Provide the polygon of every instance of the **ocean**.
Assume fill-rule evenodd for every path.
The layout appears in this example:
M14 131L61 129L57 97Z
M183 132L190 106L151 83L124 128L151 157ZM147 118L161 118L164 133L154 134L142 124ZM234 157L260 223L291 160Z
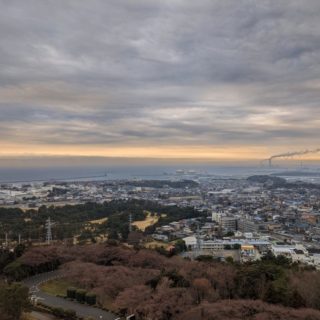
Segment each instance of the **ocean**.
M70 166L30 167L13 166L9 167L0 167L0 183L10 183L59 180L63 181L74 180L82 181L89 180L112 180L135 179L143 179L150 180L154 179L187 178L191 178L197 176L209 176L220 178L242 178L257 174L269 174L282 171L285 168L273 168L253 166L239 166L195 165L135 165L133 166L92 166L88 165L84 166Z

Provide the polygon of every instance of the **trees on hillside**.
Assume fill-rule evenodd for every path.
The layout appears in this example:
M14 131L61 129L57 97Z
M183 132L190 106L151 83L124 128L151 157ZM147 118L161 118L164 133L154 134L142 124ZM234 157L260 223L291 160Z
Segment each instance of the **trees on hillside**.
M0 314L1 320L16 320L20 319L22 312L28 310L30 306L29 303L28 292L28 288L16 283L10 285L6 284L0 284Z
M56 223L53 231L55 239L63 240L79 234L86 229L88 223L92 220L104 218L109 218L106 222L93 226L98 234L112 234L113 238L121 234L121 239L126 240L129 232L129 214L132 214L132 220L144 220L146 216L147 212L161 214L159 219L154 226L147 227L145 231L146 235L152 233L156 227L166 224L170 222L187 218L193 218L206 215L191 207L183 208L176 206L164 206L152 201L140 200L130 199L132 200L115 200L103 203L95 203L91 202L83 204L73 205L67 205L60 207L48 206L42 205L38 210L30 209L25 212L19 209L14 209L0 208L0 235L10 231L16 238L19 234L25 239L29 238L34 239L43 239L45 232L44 226L46 221L49 217Z
M192 307L187 310L182 314L175 318L178 320L244 320L242 319L251 320L276 320L280 319L291 320L316 320L320 319L320 311L309 309L297 309L299 310L268 304L258 300L223 300L212 304L208 303L202 303L201 305Z
M97 295L97 303L103 305L113 300L116 307L121 311L133 312L139 315L138 319L176 320L187 310L194 310L189 315L200 314L198 319L211 319L211 308L204 308L206 303L211 305L217 301L221 302L220 306L224 308L223 300L231 301L240 299L253 300L262 300L269 303L298 308L310 307L320 309L320 275L318 271L306 269L282 259L270 257L263 260L240 265L216 262L205 259L198 261L185 260L178 256L168 258L152 250L142 249L134 250L121 245L108 245L96 244L90 245L68 247L62 246L53 246L32 248L15 262L22 263L34 272L46 271L46 268L55 266L55 261L61 262L64 273L78 288ZM263 312L258 311L256 320L262 317ZM200 315L202 308L209 318Z

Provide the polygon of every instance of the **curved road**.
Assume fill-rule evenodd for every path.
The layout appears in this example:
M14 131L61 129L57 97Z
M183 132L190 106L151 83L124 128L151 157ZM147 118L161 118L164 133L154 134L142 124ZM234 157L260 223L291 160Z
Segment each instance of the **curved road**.
M54 272L43 273L29 278L23 281L24 284L29 287L31 293L35 295L42 302L49 306L54 307L60 307L66 309L74 310L78 316L83 317L90 317L96 320L113 320L117 319L117 316L109 312L96 308L81 304L58 297L53 296L45 293L40 290L39 285L50 280L61 277L63 275L58 271L52 271Z

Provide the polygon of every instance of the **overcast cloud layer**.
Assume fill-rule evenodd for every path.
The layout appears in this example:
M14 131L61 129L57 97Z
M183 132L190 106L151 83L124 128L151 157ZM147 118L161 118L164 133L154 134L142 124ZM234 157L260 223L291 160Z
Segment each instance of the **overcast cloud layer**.
M189 146L228 147L265 146L272 151L275 146L284 150L319 147L320 125L320 0L282 0L265 1L193 0L111 0L103 1L37 0L0 0L0 143L30 145L30 153L33 145L69 145L134 146Z

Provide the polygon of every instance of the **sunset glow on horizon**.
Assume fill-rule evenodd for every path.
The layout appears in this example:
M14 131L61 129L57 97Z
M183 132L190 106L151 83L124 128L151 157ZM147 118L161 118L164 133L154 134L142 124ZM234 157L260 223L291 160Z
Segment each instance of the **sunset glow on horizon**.
M71 145L56 148L34 146L31 153L29 147L19 146L6 146L6 152L0 152L0 158L15 157L41 157L54 159L56 157L95 157L118 158L136 158L173 159L190 159L196 161L206 160L213 161L257 161L257 163L270 157L268 150L260 147L252 148L245 148L235 147L225 148L201 146L189 146L187 149L180 146L164 146L160 148L151 146L141 147L122 147L106 148L99 146L90 146L86 148L80 146L76 147ZM320 154L310 154L294 157L295 160L314 161L320 160Z

